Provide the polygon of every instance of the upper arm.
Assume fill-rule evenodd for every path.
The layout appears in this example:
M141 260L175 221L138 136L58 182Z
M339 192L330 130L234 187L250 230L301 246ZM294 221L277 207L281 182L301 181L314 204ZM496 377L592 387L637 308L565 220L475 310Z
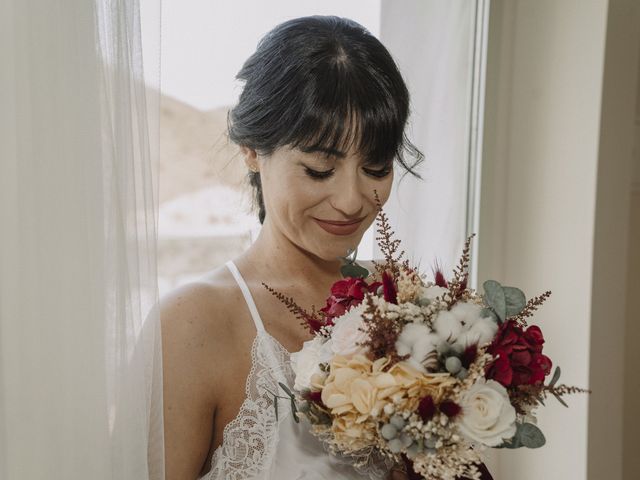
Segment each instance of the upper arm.
M217 380L212 353L217 349L210 343L215 336L208 334L213 320L211 303L216 291L208 284L190 284L171 293L161 300L159 305L162 334L163 356L163 396L165 447L165 468L167 480L189 480L197 478L207 457L211 442L216 404L215 385Z

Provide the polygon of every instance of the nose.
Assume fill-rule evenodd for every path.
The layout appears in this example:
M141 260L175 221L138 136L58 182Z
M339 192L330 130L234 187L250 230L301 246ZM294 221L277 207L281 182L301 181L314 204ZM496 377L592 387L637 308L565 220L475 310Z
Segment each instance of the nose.
M358 217L362 212L364 204L364 198L358 178L357 173L352 172L341 176L340 181L335 182L332 188L330 199L330 203L334 209L340 212L345 217L350 219Z

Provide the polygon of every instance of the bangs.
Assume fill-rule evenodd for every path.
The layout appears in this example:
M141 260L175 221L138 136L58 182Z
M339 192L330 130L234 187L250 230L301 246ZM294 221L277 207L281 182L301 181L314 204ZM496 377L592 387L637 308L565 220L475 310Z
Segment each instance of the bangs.
M402 95L396 95L367 75L363 76L368 85L361 84L362 76L348 74L337 67L333 72L318 76L306 92L302 92L298 103L301 107L294 125L283 143L306 152L320 151L328 155L342 156L352 149L368 164L375 165L390 164L396 157L404 166L403 150L412 147L404 135L404 129L408 106L398 102L388 102L389 98L402 99Z

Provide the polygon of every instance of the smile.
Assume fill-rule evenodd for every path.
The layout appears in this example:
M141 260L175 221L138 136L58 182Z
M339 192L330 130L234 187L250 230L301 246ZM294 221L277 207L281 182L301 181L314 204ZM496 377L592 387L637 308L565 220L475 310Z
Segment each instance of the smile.
M348 221L340 221L322 220L315 218L314 219L318 224L322 228L329 233L336 235L348 235L352 234L358 230L361 224L365 217L356 220Z

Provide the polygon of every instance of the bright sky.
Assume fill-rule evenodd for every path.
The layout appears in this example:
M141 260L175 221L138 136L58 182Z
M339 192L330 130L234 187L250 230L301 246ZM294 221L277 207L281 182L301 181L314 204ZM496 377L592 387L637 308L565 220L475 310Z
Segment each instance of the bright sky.
M208 110L221 106L233 104L239 92L234 77L246 59L253 53L260 38L277 24L292 18L316 14L348 17L362 24L378 37L380 28L380 0L268 0L162 0L162 92L202 110ZM157 0L141 0L143 9Z

